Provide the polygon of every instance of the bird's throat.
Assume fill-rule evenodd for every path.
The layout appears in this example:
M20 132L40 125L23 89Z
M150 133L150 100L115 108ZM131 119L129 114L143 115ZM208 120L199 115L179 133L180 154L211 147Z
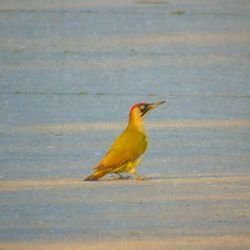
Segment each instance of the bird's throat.
M129 117L128 126L129 128L137 130L143 133L145 132L143 120L140 116L131 116Z

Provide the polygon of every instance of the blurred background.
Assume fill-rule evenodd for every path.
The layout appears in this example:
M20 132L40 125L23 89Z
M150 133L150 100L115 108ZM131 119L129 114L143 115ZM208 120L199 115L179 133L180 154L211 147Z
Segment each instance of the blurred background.
M97 163L97 159L107 150L113 140L126 125L129 109L132 104L143 101L148 102L160 100L167 100L168 105L152 113L147 120L185 120L248 119L250 114L250 95L249 72L250 34L249 17L250 5L248 1L166 1L162 0L100 1L21 1L7 0L0 3L1 57L0 81L1 150L1 163L4 167L2 174L4 177L65 175L76 176L84 172L83 166L91 167ZM69 125L91 122L124 122L117 131L99 129L83 133L72 134L69 128L66 134L40 133L16 133L11 136L5 134L9 128L43 125ZM189 133L162 130L151 134L154 146L150 150L163 151L161 157L176 155L181 152L172 152L172 143L185 144ZM236 154L244 151L245 145L233 145ZM211 131L205 131L209 137L205 139L208 146L210 136L218 138L218 134ZM200 143L195 147L188 145L188 151L200 151ZM240 143L244 143L245 134L237 134ZM199 131L194 133L203 141L204 136ZM164 137L164 145L157 146L157 142ZM229 141L225 141L223 146L227 147ZM230 132L230 143L234 141ZM222 149L224 155L229 148ZM175 138L173 143L171 136Z

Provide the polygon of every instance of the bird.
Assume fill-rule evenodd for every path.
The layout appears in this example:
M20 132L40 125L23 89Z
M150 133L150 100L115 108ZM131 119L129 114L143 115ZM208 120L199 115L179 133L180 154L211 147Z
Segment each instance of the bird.
M107 174L118 174L119 179L128 178L132 175L138 180L148 179L145 177L139 176L136 171L137 168L141 161L141 157L147 149L148 145L148 137L145 130L143 120L148 115L150 111L154 109L160 105L165 103L165 101L162 101L154 103L146 103L142 102L134 104L131 108L129 114L128 125L118 138L117 138L103 158L99 163L93 170L93 173L83 180L88 181L96 181L98 180ZM125 177L120 173L130 174L130 176Z

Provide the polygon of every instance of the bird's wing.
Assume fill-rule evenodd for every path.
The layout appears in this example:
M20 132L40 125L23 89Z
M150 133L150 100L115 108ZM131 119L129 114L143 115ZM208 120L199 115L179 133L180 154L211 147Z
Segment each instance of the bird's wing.
M147 140L145 135L141 133L135 132L129 132L129 133L125 131L118 138L111 147L110 149L95 169L100 170L108 170L106 171L112 170L126 163L131 161L135 161L141 154L143 154L147 147Z
M106 157L110 158L109 159L108 161L106 160L105 159L105 163L98 163L100 164L95 167L96 170L103 170L110 171L115 169L118 168L124 164L128 163L129 162L135 161L140 155L139 154L134 156L133 158L124 157L123 158L124 154L120 154L115 151L112 150L107 153ZM115 160L111 162L110 159L114 159ZM119 159L118 159L115 161L116 158L121 158ZM120 156L122 157L119 157Z

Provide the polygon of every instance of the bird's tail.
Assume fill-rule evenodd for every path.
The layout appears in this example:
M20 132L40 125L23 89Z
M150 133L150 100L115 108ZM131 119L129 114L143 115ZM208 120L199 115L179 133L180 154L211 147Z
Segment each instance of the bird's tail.
M105 175L107 173L103 171L95 171L95 172L83 180L86 181L95 181L99 179Z

